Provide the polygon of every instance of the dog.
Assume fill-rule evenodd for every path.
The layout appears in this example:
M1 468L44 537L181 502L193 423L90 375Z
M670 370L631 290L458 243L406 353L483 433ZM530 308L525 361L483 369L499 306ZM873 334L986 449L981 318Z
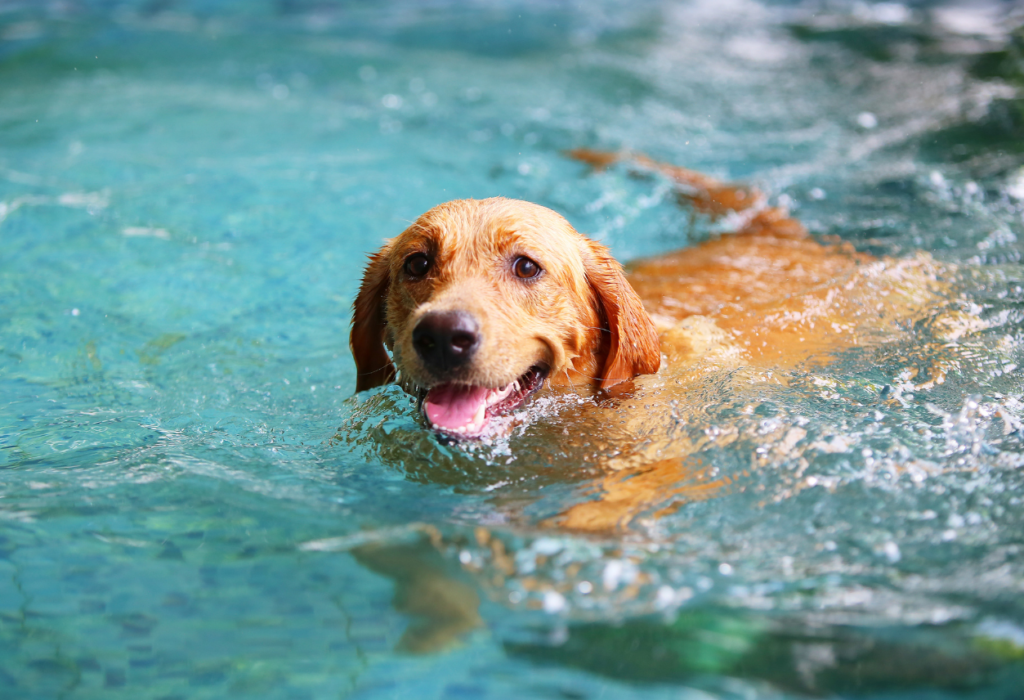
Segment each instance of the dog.
M743 474L722 474L703 457L709 447L727 448L748 442L767 447L748 454L752 470L773 461L795 462L794 492L808 463L799 455L806 431L797 424L737 420L711 433L701 412L724 391L740 405L758 403L759 392L834 361L843 351L889 341L926 318L939 341L968 332L972 320L949 310L937 315L936 308L948 299L951 270L923 252L901 260L873 258L840 241L817 241L785 209L769 206L761 192L637 155L577 150L568 155L600 170L618 162L674 180L680 200L696 213L732 221L732 231L686 249L621 266L605 247L575 231L565 218L543 206L504 198L453 201L434 207L370 257L354 306L350 342L357 369L357 393L395 381L418 400L424 422L442 440L471 444L508 425L507 418L538 394L575 396L553 423L540 427L539 444L562 450L564 442L583 444L564 462L565 479L594 479L593 495L540 522L539 527L601 536L621 532L643 513L655 519L685 504L726 494ZM401 643L409 651L429 651L445 647L481 623L475 589L445 572L435 557L442 535L428 526L429 541L411 549L389 545L360 546L351 551L366 567L396 580L396 606L424 616ZM532 494L496 495L493 504L503 523L537 527L536 514L523 515ZM516 575L516 565L498 538L480 526L476 541L490 547L494 568L486 581ZM937 361L920 387L943 381L944 364ZM387 449L407 466L416 459L399 445ZM462 468L443 478L468 479Z
M944 270L925 253L901 260L875 259L842 242L819 242L783 208L768 206L761 192L637 155L578 150L569 155L598 169L620 161L671 178L689 207L712 217L730 216L736 230L690 248L621 266L606 247L577 232L560 214L536 204L501 198L450 201L431 209L370 257L354 306L350 342L358 373L357 392L395 381L419 400L426 425L446 440L475 440L487 434L494 419L515 411L540 392L570 391L594 399L596 408L586 416L616 445L604 459L600 498L576 505L552 521L562 528L598 532L625 528L637 514L666 501L678 503L714 495L729 484L685 458L699 451L706 438L678 435L699 384L713 373L739 387L784 381L795 368L827 365L845 350L882 338L927 315L945 293ZM777 439L790 446L802 438L798 427ZM739 436L727 433L713 437L722 445Z

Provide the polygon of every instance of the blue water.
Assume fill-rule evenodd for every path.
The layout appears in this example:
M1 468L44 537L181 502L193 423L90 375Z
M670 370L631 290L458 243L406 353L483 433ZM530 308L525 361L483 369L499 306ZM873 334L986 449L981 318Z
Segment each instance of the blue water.
M631 4L554 2L93 2L0 4L0 696L7 698L793 698L797 697L1018 698L1024 685L1024 393L1019 366L1024 366L1024 110L1020 94L1024 49L1013 4L968 5L645 1ZM631 149L726 178L753 181L822 237L837 236L872 254L906 258L923 249L947 266L950 290L934 314L779 386L739 390L726 381L706 387L688 435L737 430L741 439L721 448L711 439L698 456L739 487L712 500L658 505L622 533L587 537L550 527L548 518L596 495L600 447L553 437L574 424L572 408L535 406L537 429L473 450L440 445L418 425L411 402L394 387L353 399L355 373L347 345L349 311L366 255L432 205L453 198L505 195L549 205L625 260L694 244L719 225L681 211L670 182L620 166L595 175L562 154L578 146ZM400 648L424 621L403 611L400 582L352 556L366 542L407 549L447 580L479 595L482 623L416 655Z

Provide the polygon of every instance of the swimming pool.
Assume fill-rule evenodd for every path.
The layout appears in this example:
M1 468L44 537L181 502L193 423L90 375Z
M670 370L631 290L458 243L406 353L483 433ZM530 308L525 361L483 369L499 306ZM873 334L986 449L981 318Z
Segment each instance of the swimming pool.
M95 2L0 4L0 689L4 698L430 698L789 698L793 697L1016 698L1024 684L1024 518L1021 514L1024 338L1022 43L1008 34L1010 4L965 8L899 4L712 2L569 3L513 2ZM948 268L951 291L936 312L781 384L738 389L724 379L696 396L681 433L705 441L698 457L737 487L716 499L661 502L619 534L583 536L549 526L551 516L596 496L592 449L578 436L556 439L573 414L535 406L537 430L472 450L440 445L417 423L413 404L394 388L354 398L355 374L347 346L349 310L367 254L435 203L459 197L511 196L550 206L626 260L686 246L715 227L678 208L671 182L623 167L592 174L562 153L575 146L635 150L726 178L755 182L821 236L836 236L873 255L908 257L923 249ZM480 625L431 639L440 622L402 612L402 585L351 555L369 542L421 561L441 585L479 598ZM434 651L413 655L398 648L412 639ZM727 430L741 437L725 445L713 438Z

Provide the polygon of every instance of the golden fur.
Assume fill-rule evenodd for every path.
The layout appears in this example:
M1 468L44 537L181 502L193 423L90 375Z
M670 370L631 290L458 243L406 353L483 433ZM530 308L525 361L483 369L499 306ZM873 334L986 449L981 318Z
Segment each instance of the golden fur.
M403 382L424 388L432 382L412 346L412 331L425 313L458 309L473 314L481 323L483 344L461 382L495 388L508 384L539 362L548 365L551 385L595 383L603 388L657 370L660 362L658 336L638 296L623 277L621 267L603 246L576 233L565 219L549 209L527 202L496 198L452 201L433 208L371 258L355 307L350 341L358 369L357 392L393 380L397 364ZM541 265L545 273L537 281L523 282L510 273L510 262L524 254ZM410 280L402 268L405 259L421 251L433 259L431 274L424 280ZM394 355L389 359L384 346Z
M740 391L764 381L783 382L795 367L827 364L842 350L895 333L896 324L923 317L943 293L939 267L924 253L903 261L877 260L845 244L816 242L785 210L765 206L764 197L751 188L729 185L682 168L660 164L646 158L580 150L570 155L599 168L624 157L642 168L656 169L679 183L681 200L712 216L733 212L741 221L737 231L691 248L630 264L625 272L604 247L576 232L563 217L539 205L507 199L459 200L436 206L371 257L356 304L350 337L361 391L396 379L413 392L437 383L421 365L409 337L422 314L435 310L466 309L480 320L483 339L480 350L458 381L494 388L510 382L538 361L550 366L547 386L598 391L616 388L615 409L597 409L588 419L601 425L580 427L613 443L597 499L575 505L550 523L562 528L598 532L623 528L638 514L666 502L672 505L711 496L728 483L708 477L702 464L689 458L705 445L672 435L673 425L687 421L688 400L703 378L713 374ZM525 283L508 272L511 259L526 254L546 271L536 283ZM430 275L421 280L408 280L402 262L414 252L426 252L436 260ZM738 436L727 433L715 438L724 445Z
M535 204L504 199L453 201L434 208L371 257L354 309L351 344L358 371L358 392L398 379L413 392L438 382L420 362L411 342L412 331L426 312L460 310L480 320L482 340L478 353L457 380L494 388L507 384L537 362L550 366L547 387L568 386L615 398L576 415L579 435L599 436L603 459L594 490L598 497L577 503L542 524L562 530L603 533L624 529L640 514L662 515L686 503L722 495L737 475L722 476L700 456L712 441L721 447L742 439L743 426L725 426L718 435L678 432L678 425L701 424L699 396L710 384L742 401L767 383L787 383L793 369L829 363L842 350L864 343L885 342L898 332L897 326L929 317L944 294L943 270L924 253L901 261L873 259L846 244L817 242L784 210L768 207L759 192L638 156L579 150L569 154L599 169L621 159L672 178L689 207L713 217L731 213L740 221L736 231L692 248L632 263L625 272L604 247L577 233L563 217ZM402 609L426 612L426 624L413 629L402 644L413 651L441 648L480 622L473 590L402 547L361 547L353 553L370 568L396 579ZM806 466L797 456L805 430L782 424L773 435L758 429L758 443L772 445L770 452L750 456L751 467L784 458ZM540 264L545 275L532 283L509 274L511 261L523 254ZM405 259L420 251L435 260L430 274L415 281L402 272ZM505 507L510 523L523 505L513 498ZM507 563L510 576L516 569L503 551L494 550ZM477 539L488 540L482 527Z

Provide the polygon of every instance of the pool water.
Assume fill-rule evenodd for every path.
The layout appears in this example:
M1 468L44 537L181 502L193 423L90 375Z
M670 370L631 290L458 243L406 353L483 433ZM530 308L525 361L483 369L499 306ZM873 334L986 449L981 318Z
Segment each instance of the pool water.
M1024 268L1024 34L1013 4L782 3L748 0L612 3L275 1L0 3L0 696L7 698L954 698L1020 698L1024 684ZM582 535L552 524L558 513L601 496L601 442L570 432L578 409L566 395L535 402L525 428L475 448L440 444L421 427L412 402L393 386L353 398L355 370L347 345L349 314L366 255L432 205L452 198L506 195L553 207L624 260L684 247L728 226L680 209L671 182L621 165L595 174L563 154L574 147L634 150L725 178L753 182L821 237L837 237L872 255L907 258L925 250L942 266L947 291L934 311L821 365L802 367L785 383L751 385L715 376L680 414L680 436L704 436L693 459L734 486L706 499L668 495L620 532ZM405 602L424 581L456 594L479 619L461 627Z

